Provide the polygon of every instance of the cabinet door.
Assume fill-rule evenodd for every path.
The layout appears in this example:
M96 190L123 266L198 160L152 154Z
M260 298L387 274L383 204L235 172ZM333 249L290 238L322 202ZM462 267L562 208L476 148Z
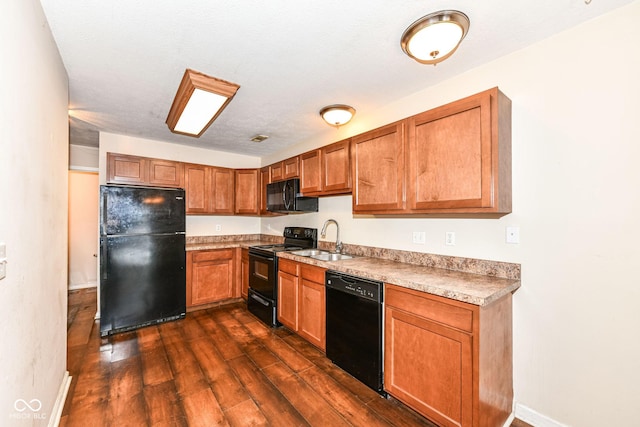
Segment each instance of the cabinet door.
M470 212L511 212L510 132L501 131L499 123L510 122L510 102L496 88L408 118L408 144L407 205L410 210L454 210L461 213ZM498 102L508 107L498 111Z
M471 335L387 305L385 309L385 364L384 381L386 391L430 419L443 426L471 426L473 407L473 380L472 339Z
M326 311L325 296L325 287L324 283L318 283L302 278L299 289L298 322L298 334L316 346L324 351L326 342L326 328L325 315Z
M173 161L156 159L148 159L149 167L148 165L149 177L148 181L150 185L156 185L166 187L183 187L184 171L182 163Z
M299 177L299 155L282 161L283 175L283 179L295 178Z
M322 189L323 193L330 194L347 193L351 192L351 175L350 152L350 139L332 144L321 149L322 169Z
M223 250L197 251L192 253L190 259L191 261L187 267L190 271L188 285L190 288L188 306L194 306L219 301L234 297L233 287L234 281L234 249L225 249Z
M270 182L276 182L284 179L284 174L283 163L282 161L273 164L269 166L270 172Z
M210 209L211 177L211 167L194 164L184 164L186 204L186 214L200 214L209 213Z
M259 177L257 169L242 169L238 170L235 170L235 206L234 210L236 214L247 215L259 215L259 207L258 202L259 196L258 191Z
M249 279L249 260L248 249L241 249L241 296L246 300L248 299Z
M107 153L107 183L109 183L143 185L148 183L148 167L147 158L135 156L123 155L111 153Z
M210 210L212 213L225 214L233 214L234 210L234 199L235 193L234 182L235 174L233 169L220 168L213 167L212 170L212 183L211 206Z
M298 319L297 315L298 311L298 277L286 272L280 271L278 273L278 293L277 316L279 321L288 328L295 332L298 330Z
M398 122L352 138L352 156L353 198L353 213L392 213L404 210L404 132L405 126L404 122Z
M322 191L322 177L321 150L317 149L300 155L300 192L306 195L312 195L317 194Z

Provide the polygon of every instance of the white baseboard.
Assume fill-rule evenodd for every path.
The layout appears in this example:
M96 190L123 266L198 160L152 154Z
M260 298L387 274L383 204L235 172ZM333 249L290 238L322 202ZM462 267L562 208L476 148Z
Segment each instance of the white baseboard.
M70 376L68 371L65 371L62 380L57 397L51 412L51 416L49 419L48 427L58 427L70 385L71 383L72 377Z
M68 287L68 290L76 290L80 289L93 288L97 287L97 282L89 282L87 283L75 284L71 285L71 283Z
M537 412L530 408L516 402L515 409L515 417L535 427L568 427L568 426Z

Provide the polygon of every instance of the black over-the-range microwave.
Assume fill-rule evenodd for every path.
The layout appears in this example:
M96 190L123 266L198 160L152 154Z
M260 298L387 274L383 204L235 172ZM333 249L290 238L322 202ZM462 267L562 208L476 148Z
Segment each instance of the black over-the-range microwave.
M305 197L300 194L300 183L298 178L271 183L267 185L267 210L272 212L289 213L295 212L299 213L308 212L318 212L318 197Z

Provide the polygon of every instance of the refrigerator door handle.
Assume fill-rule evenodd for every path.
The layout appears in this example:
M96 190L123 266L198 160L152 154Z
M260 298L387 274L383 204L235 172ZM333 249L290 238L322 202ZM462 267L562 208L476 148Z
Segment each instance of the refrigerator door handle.
M107 280L108 275L108 271L106 263L107 255L107 239L105 238L101 238L100 258L100 262L101 280Z

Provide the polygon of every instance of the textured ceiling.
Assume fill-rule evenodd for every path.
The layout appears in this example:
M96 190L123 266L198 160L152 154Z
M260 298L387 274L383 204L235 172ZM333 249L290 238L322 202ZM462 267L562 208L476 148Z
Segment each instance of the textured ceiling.
M70 78L70 142L85 145L97 144L97 130L213 149L259 156L271 154L325 132L328 126L319 119L318 110L328 104L345 103L355 107L359 114L365 113L625 4L633 0L558 0L519 1L509 0L474 1L408 0L400 2L385 0L225 0L40 0ZM241 85L237 95L208 130L198 139L172 134L164 122L186 67ZM400 37L407 26L425 14L444 9L457 9L467 14L471 22L470 31L455 55L437 66L421 65L407 57L400 49ZM268 140L259 144L248 141L255 134L270 135Z

